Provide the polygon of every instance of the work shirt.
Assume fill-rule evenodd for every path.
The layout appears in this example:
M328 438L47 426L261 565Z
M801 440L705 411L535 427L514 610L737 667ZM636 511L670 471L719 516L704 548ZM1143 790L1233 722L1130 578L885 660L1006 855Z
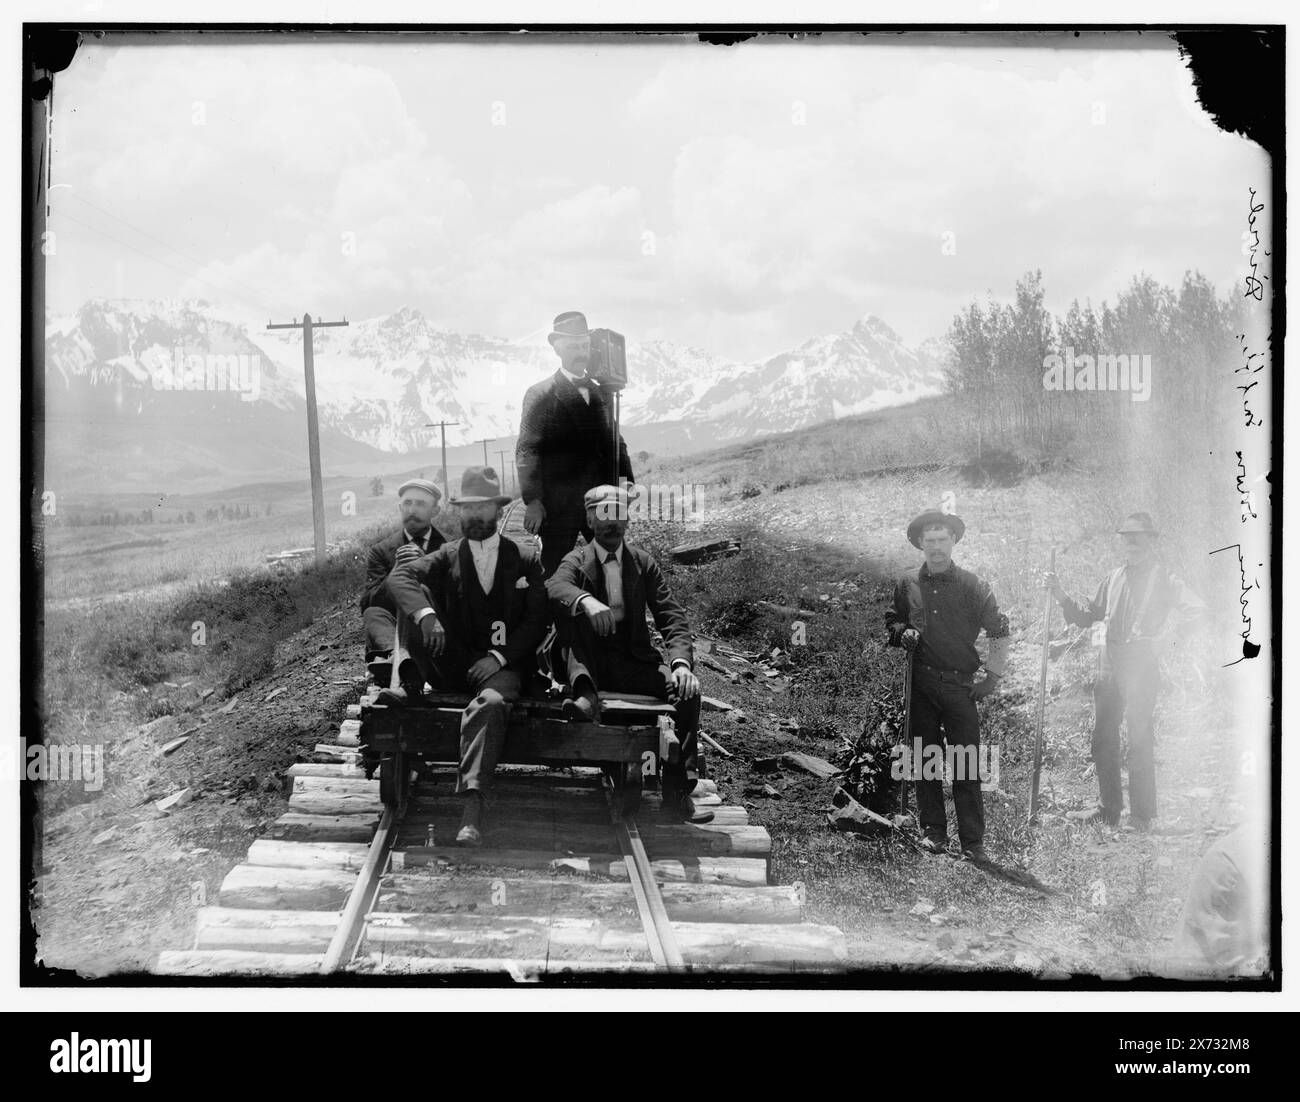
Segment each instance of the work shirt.
M1067 597L1060 602L1066 621L1084 628L1098 622L1104 623L1104 636L1098 640L1110 648L1141 642L1148 642L1158 636L1183 634L1206 613L1206 606L1181 579L1171 573L1153 556L1138 564L1120 566L1103 579L1093 599L1085 602L1077 602Z
M470 550L479 582L484 594L490 594L494 583L500 542L500 533L494 533L490 538L481 541L466 538L466 542Z
M1001 613L990 587L973 573L952 564L942 573L932 573L926 563L903 574L896 585L893 604L886 614L887 627L910 626L919 631L921 637L915 652L916 662L939 669L973 675L982 664L974 644L981 630L991 639L1009 636L1009 624L1006 616Z

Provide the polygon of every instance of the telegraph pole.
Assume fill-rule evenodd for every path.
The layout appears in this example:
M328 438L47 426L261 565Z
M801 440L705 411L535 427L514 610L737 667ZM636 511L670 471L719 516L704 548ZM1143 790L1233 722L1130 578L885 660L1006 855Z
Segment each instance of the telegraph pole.
M496 438L484 438L479 442L483 444L484 452L484 467L490 466L487 444Z
M315 390L313 351L313 328L342 327L349 324L345 319L338 322L314 322L309 313L304 313L302 321L283 324L268 323L267 330L299 329L303 331L304 364L308 431L309 460L313 513L315 560L318 567L323 567L325 563L325 526L317 408Z
M506 458L507 450L502 449L495 452L499 457L500 463L499 474L503 480L507 479L509 473L506 466Z
M444 488L443 502L450 502L446 453L445 428L460 424L456 422L448 422L444 420L436 423L427 423L425 427L439 427L441 431L441 443L442 465Z

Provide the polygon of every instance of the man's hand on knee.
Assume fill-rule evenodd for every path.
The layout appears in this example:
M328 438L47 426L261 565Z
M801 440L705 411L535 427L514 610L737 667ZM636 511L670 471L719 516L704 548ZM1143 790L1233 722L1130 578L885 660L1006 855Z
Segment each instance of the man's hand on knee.
M599 637L607 637L613 634L616 626L613 613L610 607L589 594L582 598L582 611L595 634Z
M678 700L690 700L697 696L700 691L699 679L687 666L679 665L674 668L671 673L671 686Z
M446 643L446 633L435 614L427 614L420 620L419 625L422 641L427 651L434 657L440 656L444 651Z
M503 668L496 658L490 654L472 664L467 673L467 680L472 690L476 691L488 680Z

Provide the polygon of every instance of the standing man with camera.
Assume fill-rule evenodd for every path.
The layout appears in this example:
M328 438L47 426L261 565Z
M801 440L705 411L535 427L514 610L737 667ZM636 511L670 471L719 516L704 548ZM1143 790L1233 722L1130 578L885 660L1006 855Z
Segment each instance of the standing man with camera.
M523 401L516 459L521 495L526 507L524 527L543 541L541 561L544 576L549 577L566 554L573 548L580 531L589 542L593 534L587 523L584 496L589 488L616 480L632 484L634 477L625 443L620 434L615 445L615 432L609 400L603 388L590 376L591 358L590 331L584 314L570 310L555 317L548 339L561 363L553 376L528 388Z

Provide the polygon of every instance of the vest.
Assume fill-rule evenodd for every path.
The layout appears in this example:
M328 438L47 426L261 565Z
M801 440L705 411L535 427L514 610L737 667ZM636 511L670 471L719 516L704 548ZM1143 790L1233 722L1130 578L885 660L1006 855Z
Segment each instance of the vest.
M465 604L469 614L470 638L469 643L471 651L477 653L499 648L504 645L506 640L500 636L493 642L493 623L505 624L505 612L504 587L499 576L490 594L484 595L475 572L471 569L465 579Z

